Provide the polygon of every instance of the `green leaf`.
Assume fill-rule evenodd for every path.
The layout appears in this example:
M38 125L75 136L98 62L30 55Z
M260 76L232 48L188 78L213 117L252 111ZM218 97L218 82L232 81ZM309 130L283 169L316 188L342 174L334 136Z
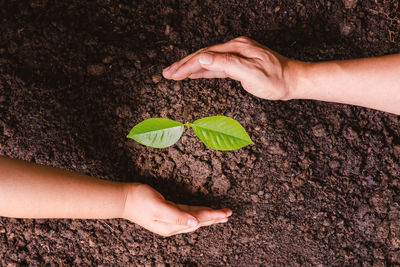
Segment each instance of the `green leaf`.
M200 119L191 124L192 127L197 136L209 147L213 149L220 150L234 150L242 147L247 145L254 144L245 130L237 121L231 118L223 116L213 116Z
M170 146L174 144L179 140L182 135L184 128L184 124L179 122L167 119L159 118L151 118L141 122L132 128L130 132L127 137L133 139L143 145L144 145L156 148L164 148Z

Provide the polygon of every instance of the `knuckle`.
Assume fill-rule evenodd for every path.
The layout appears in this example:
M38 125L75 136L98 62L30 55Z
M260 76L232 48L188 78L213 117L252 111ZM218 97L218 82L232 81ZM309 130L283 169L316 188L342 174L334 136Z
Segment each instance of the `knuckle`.
M264 62L269 64L274 65L279 62L273 54L267 51L267 52L262 53L260 56L260 57L263 61Z
M221 66L229 66L235 64L238 59L237 57L229 53L227 53L220 56L220 62Z
M239 52L240 53L250 55L254 54L256 46L254 41L253 40L249 38L244 36L240 36L233 40L233 44L232 44Z
M225 65L229 64L231 61L231 55L229 54L223 54L222 59L222 64Z
M262 60L258 58L254 58L249 60L248 59L249 64L252 69L262 70L263 68L263 60Z
M250 42L250 38L249 38L245 36L240 36L234 39L235 41L247 43Z
M186 225L187 221L187 219L183 217L177 217L175 221L177 225Z

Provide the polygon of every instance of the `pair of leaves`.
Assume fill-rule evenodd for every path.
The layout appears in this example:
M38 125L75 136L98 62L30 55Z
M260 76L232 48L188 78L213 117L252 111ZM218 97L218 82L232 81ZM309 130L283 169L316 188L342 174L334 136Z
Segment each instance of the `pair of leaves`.
M223 116L213 116L197 120L193 123L189 123L183 124L179 122L168 119L158 118L152 118L141 122L134 127L131 130L127 137L133 139L141 144L156 148L164 148L175 144L181 137L183 133L185 124L188 128L192 127L196 135L209 147L216 150L234 150L250 144L254 144L245 130L237 121L231 118Z

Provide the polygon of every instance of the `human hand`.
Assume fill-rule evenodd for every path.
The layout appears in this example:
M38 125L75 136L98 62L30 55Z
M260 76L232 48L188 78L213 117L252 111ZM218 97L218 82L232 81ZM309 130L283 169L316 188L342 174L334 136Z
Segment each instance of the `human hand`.
M299 62L287 58L250 39L246 37L239 37L228 42L202 49L186 57L166 68L163 72L164 77L168 79L179 80L187 78L193 79L204 78L230 78L240 81L244 89L250 93L258 97L271 100L288 100L294 98L294 88L296 68Z
M206 207L181 205L165 200L161 194L147 184L127 184L127 194L122 217L131 221L157 234L164 236L169 236L177 234L191 232L196 230L201 227L219 223L227 222L229 217L233 212L229 209L224 209L216 210Z

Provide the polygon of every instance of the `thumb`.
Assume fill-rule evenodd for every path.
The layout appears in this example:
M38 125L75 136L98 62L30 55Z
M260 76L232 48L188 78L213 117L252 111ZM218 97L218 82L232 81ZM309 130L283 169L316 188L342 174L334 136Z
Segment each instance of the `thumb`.
M196 227L199 223L198 219L193 216L187 212L185 212L174 206L170 204L165 203L160 207L159 212L158 220L163 222L172 224L185 226Z
M241 81L245 79L248 74L249 70L249 66L248 61L244 58L234 54L226 53L204 52L199 55L198 59L199 63L203 68L211 71L220 72L224 72L230 78Z

